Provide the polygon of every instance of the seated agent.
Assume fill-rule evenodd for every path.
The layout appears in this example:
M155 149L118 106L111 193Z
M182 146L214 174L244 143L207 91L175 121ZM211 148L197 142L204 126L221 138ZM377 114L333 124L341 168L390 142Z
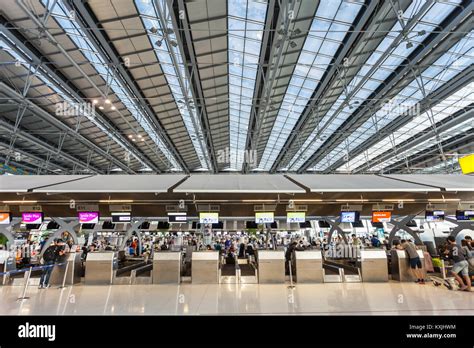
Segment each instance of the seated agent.
M456 244L455 236L450 236L446 239L448 244L444 253L448 255L449 259L453 260L454 264L451 272L460 285L462 287L458 290L465 291L471 291L471 281L469 277L469 264L461 248ZM458 275L460 272L466 283L464 285L463 279Z
M413 273L417 280L415 282L419 284L425 284L422 271L422 266L420 258L417 252L415 244L410 241L405 240L401 240L401 244L397 245L397 249L404 250L408 253L410 265Z
M40 281L39 289L46 288L50 288L49 281L50 277L55 264L61 256L65 254L63 242L64 243L61 239L54 239L54 244L48 247L43 254L43 259L45 268L44 268L41 276Z

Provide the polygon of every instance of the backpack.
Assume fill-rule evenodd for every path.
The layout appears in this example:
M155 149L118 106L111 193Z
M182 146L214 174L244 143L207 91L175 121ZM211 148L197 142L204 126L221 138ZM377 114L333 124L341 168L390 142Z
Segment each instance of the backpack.
M56 256L56 248L53 246L49 246L45 251L43 255L43 260L46 262L50 262L55 260Z

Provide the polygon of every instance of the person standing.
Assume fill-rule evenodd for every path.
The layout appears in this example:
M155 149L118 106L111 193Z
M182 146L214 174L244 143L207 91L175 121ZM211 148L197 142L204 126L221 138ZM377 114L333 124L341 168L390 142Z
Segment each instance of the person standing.
M455 236L450 236L446 239L448 244L444 254L448 255L449 259L453 260L454 264L451 272L460 285L461 286L459 290L464 291L471 291L471 281L469 277L469 264L467 260L461 247L456 244ZM460 272L466 283L465 285L462 279L459 275Z
M54 244L48 247L43 254L43 266L45 266L41 275L39 289L48 288L50 287L49 282L50 277L53 269L56 262L59 257L65 254L65 252L61 246L61 240L55 238Z
M419 284L425 284L424 278L422 270L422 265L421 260L417 252L415 244L410 241L405 240L401 240L401 244L397 245L397 249L404 250L408 253L409 258L410 266L414 275L417 280L415 282Z

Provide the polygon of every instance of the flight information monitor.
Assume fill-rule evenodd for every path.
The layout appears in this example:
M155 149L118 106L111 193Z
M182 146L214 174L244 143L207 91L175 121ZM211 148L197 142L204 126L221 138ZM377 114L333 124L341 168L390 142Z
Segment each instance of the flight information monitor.
M470 210L471 211L465 211L457 210L456 213L456 219L459 221L465 221L474 220L474 211Z
M373 223L382 222L390 222L391 218L391 212L389 211L374 211L372 214L372 221Z
M219 214L216 212L201 212L199 213L200 223L209 224L217 224L219 221Z
M79 223L84 224L94 224L99 222L99 212L80 212L78 213L79 217Z
M9 212L3 212L1 213L0 214L0 224L10 224L11 220L11 216Z
M437 222L444 221L445 213L445 212L440 210L436 210L434 211L426 211L425 216L427 222Z
M112 220L113 223L122 223L131 222L131 213L129 212L111 212Z
M274 213L272 212L258 212L256 213L255 214L255 222L259 224L266 223L273 223L274 221Z
M42 212L25 212L23 213L22 214L22 223L27 224L40 224L44 221L43 220L44 217Z
M305 221L305 212L288 212L287 215L287 223L304 223Z
M341 212L341 222L348 222L352 223L358 221L359 221L359 212Z
M182 212L183 213L168 213L168 219L169 223L183 223L187 222L187 217L186 213Z

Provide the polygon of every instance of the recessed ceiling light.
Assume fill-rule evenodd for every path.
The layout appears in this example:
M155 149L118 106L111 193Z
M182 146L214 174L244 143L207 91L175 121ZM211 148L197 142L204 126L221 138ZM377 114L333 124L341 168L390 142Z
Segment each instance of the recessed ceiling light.
M132 138L132 135L128 135L129 138Z
M138 135L139 138L142 138L142 135Z
M105 102L105 104L110 104L111 103L110 99L106 99Z
M113 106L112 105L111 110L116 110L116 108L117 107Z
M98 100L94 99L93 102L94 105L98 103Z
M105 108L103 106L99 106L99 109L102 110Z
M137 140L135 138L131 138L133 139L131 140L135 142Z

